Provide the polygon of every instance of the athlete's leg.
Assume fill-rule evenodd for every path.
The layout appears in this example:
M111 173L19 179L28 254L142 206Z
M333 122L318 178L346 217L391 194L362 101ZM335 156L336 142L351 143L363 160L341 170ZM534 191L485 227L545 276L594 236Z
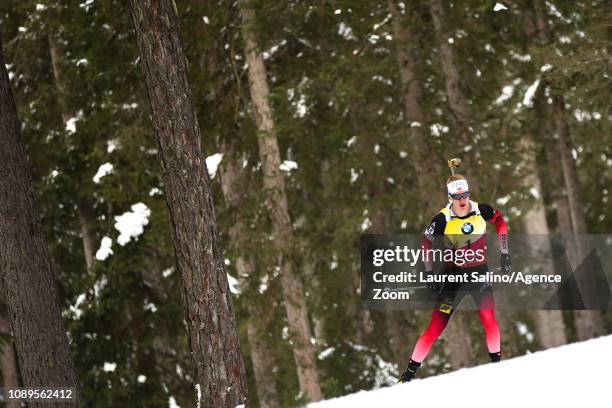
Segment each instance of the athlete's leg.
M411 358L412 361L419 363L423 361L429 352L433 344L443 331L449 321L450 315L442 312L437 308L433 311L430 324L423 334L420 337L417 342Z
M496 358L492 355L499 355L500 351L500 331L495 317L494 308L494 301L493 292L491 286L487 286L481 293L478 300L479 316L484 329L485 330L487 346L492 359Z

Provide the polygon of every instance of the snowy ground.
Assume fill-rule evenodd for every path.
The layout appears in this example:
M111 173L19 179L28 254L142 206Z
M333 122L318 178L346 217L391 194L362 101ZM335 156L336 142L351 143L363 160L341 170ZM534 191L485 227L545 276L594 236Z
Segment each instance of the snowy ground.
M424 379L416 379L409 383L371 391L365 391L308 405L308 408L352 408L415 407L422 408L447 406L476 408L525 407L612 407L612 335L535 353L503 361L498 364L489 364Z

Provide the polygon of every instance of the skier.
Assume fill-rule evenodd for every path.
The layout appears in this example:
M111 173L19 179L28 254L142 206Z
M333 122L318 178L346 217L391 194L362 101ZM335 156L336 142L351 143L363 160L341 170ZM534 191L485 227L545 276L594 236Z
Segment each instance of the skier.
M511 260L508 251L507 226L500 212L489 205L470 201L470 193L465 176L453 173L446 182L449 199L449 204L438 213L424 232L421 245L425 253L432 248L432 243L436 237L443 237L447 246L450 244L454 251L467 249L480 250L484 256L461 260L453 259L453 262L446 262L444 274L462 274L467 271L469 277L474 271L484 275L488 270L486 262L486 222L495 226L501 253L501 271L507 273L511 272ZM434 343L446 327L452 314L456 310L464 296L471 295L478 306L480 319L486 334L486 341L491 361L496 362L501 360L500 334L494 311L494 301L491 283L441 283L432 282L427 284L434 293L438 293L437 306L433 311L430 324L417 342L407 368L398 382L407 382L412 379ZM433 271L433 262L427 255L424 260L426 273L431 275ZM449 167L453 168L451 159Z

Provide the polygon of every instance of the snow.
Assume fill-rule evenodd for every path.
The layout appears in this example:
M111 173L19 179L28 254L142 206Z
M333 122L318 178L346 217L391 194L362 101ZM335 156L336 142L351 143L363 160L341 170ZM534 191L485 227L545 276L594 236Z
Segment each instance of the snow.
M406 406L408 401L410 406L421 407L431 406L433 401L435 406L453 405L474 408L490 408L492 403L496 408L535 407L572 407L583 406L587 407L604 406L609 399L609 386L608 365L612 341L612 335L538 352L492 364L486 364L424 379L416 379L411 382L371 391L363 391L342 397L309 404L307 408L344 408L397 407Z
M347 40L356 40L356 37L355 37L351 28L343 22L342 21L339 25L338 30L338 34L345 38Z
M174 397L172 396L169 397L168 407L171 408L180 408L180 407L177 403Z
M82 66L87 67L89 63L88 60L83 58L84 59L80 59L76 62L76 66Z
M114 227L121 233L117 239L118 244L122 246L126 245L132 238L137 239L144 231L144 227L148 224L151 213L150 209L143 203L138 203L131 206L131 211L126 212L119 216L115 216L115 223Z
M372 80L380 82L387 85L392 86L393 84L393 82L391 80L380 75L374 75L372 78Z
M496 99L494 103L498 105L502 104L504 102L512 97L514 93L514 85L505 85L502 90L502 94Z
M101 165L96 173L93 178L93 182L97 184L99 183L101 178L106 176L112 174L114 168L112 164L107 162Z
M156 313L158 309L157 310L157 306L153 303L151 302L145 304L144 309L146 311L151 311L152 313Z
M546 72L552 69L553 68L551 64L544 64L540 69L541 72Z
M496 203L501 206L503 206L509 201L511 197L510 195L506 195L506 196L501 197L496 200Z
M320 360L326 359L328 357L332 355L335 350L335 347L329 347L319 353L318 358Z
M227 277L230 290L231 293L237 295L241 293L241 291L239 287L239 281L235 278L233 277L229 274L227 274Z
M279 50L281 46L283 46L287 44L287 40L285 39L280 42L280 43L275 45L271 47L267 50L263 51L262 55L263 55L264 60L268 59L272 56Z
M113 363L105 362L103 368L104 371L107 372L114 372L116 368L117 364L115 363Z
M359 175L359 174L355 169L351 168L350 171L350 182L351 184L355 182L358 179Z
M295 107L296 111L294 117L296 117L303 118L306 114L308 112L308 108L306 103L306 99L305 95L301 94L298 100L291 104Z
M298 169L298 165L297 162L289 160L285 160L284 162L280 164L279 168L281 171L290 172L293 170L294 170Z
M112 139L107 141L107 153L111 153L119 148L120 148L120 142L116 139Z
M47 7L43 4L36 4L36 11L44 11Z
M371 221L367 216L363 221L360 226L361 231L364 232L368 230L372 225L372 223Z
M149 192L149 196L162 195L162 191L157 187L153 187Z
M112 246L112 239L106 236L104 237L103 237L99 248L95 256L97 260L103 261L107 259L109 255L113 254L113 252L111 248Z
M100 294L102 290L106 287L108 283L108 279L104 276L102 276L99 280L94 283L94 296L97 298Z
M195 387L197 395L197 408L200 408L201 396L201 387L199 383L194 385L196 386Z
M504 4L497 2L494 7L493 10L495 12L506 10L509 9Z
M78 121L78 117L73 117L69 119L68 119L65 126L66 131L70 134L74 134L76 131L76 122Z
M524 96L523 102L522 102L524 106L529 107L531 107L533 103L533 99L540 83L540 79L538 79L531 85L530 85L526 92Z
M438 123L435 123L430 126L431 135L435 136L439 136L443 133L448 133L449 131L449 127Z
M218 167L221 162L223 158L223 154L221 153L216 153L206 158L206 165L210 178L213 179L215 178L218 168Z
M86 1L80 4L79 3L79 7L85 9L85 11L89 11L92 6L93 6L94 0L86 0Z
M146 380L146 376L144 375L139 375L137 379L138 383L144 383Z
M76 319L79 319L82 315L83 313L80 307L85 301L86 300L86 296L83 292L82 294L78 295L74 305L72 305L68 308L74 313Z

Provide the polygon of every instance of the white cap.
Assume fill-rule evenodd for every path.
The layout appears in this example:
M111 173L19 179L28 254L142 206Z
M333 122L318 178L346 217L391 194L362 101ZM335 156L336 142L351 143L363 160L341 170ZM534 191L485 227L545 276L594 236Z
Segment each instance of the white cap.
M448 194L451 195L451 194L455 194L460 191L469 191L468 182L464 179L459 179L461 180L457 180L450 182L447 186Z

